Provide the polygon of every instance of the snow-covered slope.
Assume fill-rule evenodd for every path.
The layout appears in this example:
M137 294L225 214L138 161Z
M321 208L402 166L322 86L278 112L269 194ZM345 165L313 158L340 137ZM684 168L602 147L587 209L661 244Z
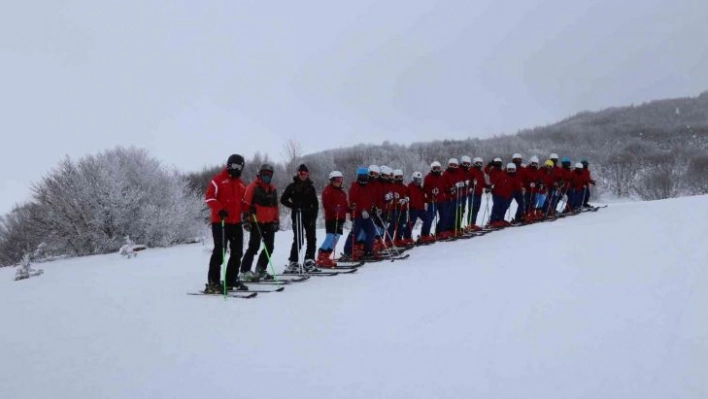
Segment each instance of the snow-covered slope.
M148 250L127 261L118 255L96 256L44 264L45 275L14 283L14 269L0 269L0 396L6 398L194 398L199 397L364 398L708 398L708 246L708 196L663 201L613 205L596 213L491 233L483 237L413 249L407 261L367 265L352 275L318 278L249 300L184 295L203 286L209 254L200 245ZM278 235L274 257L279 268L286 260L291 234Z

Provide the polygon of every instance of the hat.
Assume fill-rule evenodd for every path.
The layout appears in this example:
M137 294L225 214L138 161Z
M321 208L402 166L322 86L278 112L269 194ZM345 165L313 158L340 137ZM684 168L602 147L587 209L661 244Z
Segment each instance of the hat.
M302 171L306 172L310 172L309 171L308 167L304 164L300 164L298 168L298 172L302 172Z

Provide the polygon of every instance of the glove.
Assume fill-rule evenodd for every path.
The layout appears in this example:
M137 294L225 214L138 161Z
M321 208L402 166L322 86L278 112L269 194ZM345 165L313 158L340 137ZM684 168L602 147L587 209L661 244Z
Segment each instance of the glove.
M408 202L408 197L404 197L406 198L402 198L398 201L399 205L403 206L404 205Z
M439 191L437 187L436 187L432 189L431 192L434 195L438 195Z
M390 192L389 192L385 194L384 199L387 201L391 201L393 198L393 194Z
M465 187L465 183L460 181L455 184L455 187L460 188L461 188Z
M361 213L361 217L364 219L369 219L370 215L369 214L366 210L363 210Z
M394 194L394 198L397 199L401 198L400 197L400 193L396 192Z
M251 224L248 220L244 220L242 223L243 229L244 230L247 232L250 232L251 230Z
M588 181L590 182L590 184L594 186L594 185L597 183L593 180Z
M272 231L275 232L279 231L280 229L279 220L278 222L277 220L272 223L271 224Z
M455 194L455 193L457 189L454 185L453 187L451 187L449 191L450 191L451 194Z
M536 184L533 182L532 182L529 184L530 188L535 188Z
M228 218L228 212L224 209L222 209L218 211L218 214L221 220L224 220Z

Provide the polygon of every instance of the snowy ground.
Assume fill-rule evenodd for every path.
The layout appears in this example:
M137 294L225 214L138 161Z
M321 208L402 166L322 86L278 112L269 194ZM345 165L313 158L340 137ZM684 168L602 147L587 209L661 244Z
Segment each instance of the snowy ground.
M194 398L199 397L288 398L708 398L708 267L708 196L663 201L613 205L598 212L546 223L496 232L483 237L413 249L407 261L367 265L352 275L316 279L250 300L188 296L184 293L203 287L209 255L201 245L146 250L130 261L115 255L88 257L43 264L45 275L14 283L14 269L0 269L0 398ZM284 264L291 234L279 233L274 257L278 266Z

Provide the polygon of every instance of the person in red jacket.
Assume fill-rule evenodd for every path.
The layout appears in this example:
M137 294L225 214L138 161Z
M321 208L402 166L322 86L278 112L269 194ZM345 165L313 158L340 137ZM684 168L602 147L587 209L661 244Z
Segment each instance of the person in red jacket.
M250 222L247 229L250 233L249 245L241 263L241 269L242 279L248 281L257 281L263 279L272 279L273 277L267 273L266 269L273 252L275 234L279 229L279 217L278 196L276 188L271 183L274 172L273 166L269 164L262 164L260 168L256 179L248 185L244 198L248 211L246 219ZM264 247L259 256L257 261L255 274L250 270L255 256L260 248L261 241L263 241Z
M364 241L364 259L373 259L374 255L373 250L373 245L374 239L377 233L375 224L372 219L372 213L381 211L376 206L376 191L372 187L368 186L369 174L368 168L360 166L357 170L357 180L351 184L349 192L349 208L351 212L351 218L353 222L353 226L345 242L343 259L348 259L355 260L353 254L354 242L359 235L363 232L365 236Z
M481 207L481 200L483 192L488 186L485 179L485 174L483 170L483 159L479 157L475 157L473 160L472 166L469 170L469 190L471 199L470 204L471 209L468 213L468 230L482 230L477 224L478 213Z
M496 174L491 182L492 184L493 204L490 221L490 227L503 227L509 224L505 220L505 214L509 208L512 200L517 194L524 191L522 182L516 174L516 165L510 162L507 166L506 171Z
M343 232L343 227L349 207L346 193L343 188L343 174L339 171L332 171L329 175L330 182L322 192L322 206L324 210L325 224L326 234L325 239L319 249L316 264L320 267L336 267L336 263L332 258L332 254L336 247L337 243Z
M540 168L538 156L532 156L529 161L529 165L525 169L525 175L523 180L525 191L524 197L525 209L525 221L533 221L537 219L535 210L535 206L537 201L538 185L540 178L541 169Z
M447 218L443 229L439 234L441 238L448 238L456 236L460 233L462 212L464 208L461 207L465 200L466 189L465 188L465 172L460 169L458 158L450 158L448 165L443 175L445 181L445 185L448 191L448 199L446 205Z
M546 160L543 168L538 173L536 206L537 212L541 214L540 217L545 217L549 215L554 216L554 209L551 208L552 197L556 191L557 185L555 169L556 169L554 162L550 159Z
M403 183L403 172L400 168L393 171L393 182L391 186L391 190L393 197L391 211L391 222L388 226L388 234L394 245L403 247L409 244L403 240L404 232L409 220L409 197L408 186Z
M589 164L587 160L582 158L581 163L583 166L584 173L588 182L592 185L595 186L596 182L592 179L591 174L589 170ZM587 191L586 189L586 194L584 199L583 202L583 207L586 208L592 208L592 205L589 204L590 194L590 190L589 187Z
M445 179L442 174L442 168L440 162L435 161L430 164L430 172L425 176L423 186L426 199L429 203L427 210L429 219L434 222L437 217L435 229L436 237L443 229L447 214L445 206L448 194L448 189L446 185Z
M408 191L410 200L408 204L410 217L404 232L404 240L412 240L412 230L419 218L422 223L420 238L417 243L422 244L430 243L435 241L434 237L430 234L432 219L427 211L429 203L426 199L426 195L422 185L423 181L423 176L421 172L415 171L411 177L412 181L408 184Z
M578 212L582 206L585 195L589 188L590 181L588 176L585 172L582 163L578 162L571 174L569 185L569 191L568 195L569 199L568 203L570 212Z
M214 243L214 247L209 264L207 291L212 292L221 292L223 288L221 280L221 266L225 260L225 245L229 243L230 255L226 268L224 282L227 289L237 288L242 290L247 288L238 279L238 271L243 251L243 235L242 216L244 195L246 190L245 185L241 178L241 173L245 164L244 158L238 154L233 154L228 157L226 166L220 173L214 176L206 190L206 203L211 212L212 234Z

